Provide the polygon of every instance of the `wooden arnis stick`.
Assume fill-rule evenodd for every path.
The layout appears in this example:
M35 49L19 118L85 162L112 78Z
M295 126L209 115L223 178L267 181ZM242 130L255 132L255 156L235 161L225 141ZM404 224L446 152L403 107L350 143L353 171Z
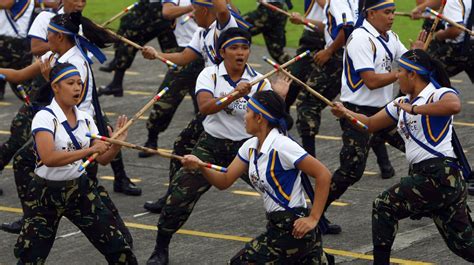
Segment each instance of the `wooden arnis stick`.
M288 12L282 9L268 3L264 2L260 0L259 1L259 3L268 8L272 10L283 14L289 17L292 17L292 15ZM305 19L303 20L303 24L313 29L314 30L318 30L318 27L314 24L310 22Z
M310 50L308 50L298 55L282 65L281 68L286 67L298 61L305 56L310 54ZM276 68L264 75L259 78L255 79L254 81L250 82L250 86L252 86L256 84L280 70L280 68ZM235 91L222 98L216 102L216 105L220 105L224 103L229 100L231 100L236 96L237 96L239 92Z
M97 26L102 28L112 35L119 39L121 41L139 50L143 50L143 46L140 45L124 37L109 29L103 27L99 25L97 25ZM174 69L178 68L177 67L177 65L169 60L161 56L160 57L157 53L153 56Z
M395 11L394 14L397 16L403 16L411 18L412 15L410 14L412 13L406 12ZM431 16L423 15L422 16L423 19L428 19L432 18Z
M437 15L433 23L423 47L423 50L427 50L433 38L434 33L440 20L440 17L438 16ZM439 9L438 13L442 13L444 9L446 2L446 0L442 0L441 5ZM430 10L432 9L430 8L429 8ZM428 10L428 7L427 8Z
M136 2L127 7L123 10L102 24L101 26L104 27L108 26L111 23L117 19L121 17L130 11L130 10L138 5L138 2Z
M437 12L428 7L427 6L426 11L429 12L435 16L436 16L437 19L440 19L444 20L453 26L464 31L473 36L474 36L474 32L470 29L468 29L464 26L450 19L445 17L441 12Z
M114 138L121 134L126 130L136 121L150 108L154 105L154 103L160 99L169 89L170 88L166 87L163 89L156 95L129 120L128 120L126 124L115 133L113 137ZM84 162L82 164L79 168L80 172L84 170L88 166L96 159L99 154L95 153L91 156Z
M281 69L282 67L277 64L270 59L264 56L263 59L265 61L271 65L276 68L280 68L280 71L297 83L307 90L311 94L319 99L329 106L332 107L334 106L334 103L313 89L308 85L294 76L286 70L285 69ZM346 113L344 117L354 124L365 130L368 130L368 127L357 119L351 115Z
M86 133L86 136L91 138L92 139L96 139L114 144L115 144L133 149L142 151L158 155L165 158L181 160L184 157L176 155L175 155L171 153L162 151L158 149L154 149L141 146L130 143L123 141L99 135L94 134ZM227 172L227 168L209 163L201 162L199 166L212 169L221 172Z

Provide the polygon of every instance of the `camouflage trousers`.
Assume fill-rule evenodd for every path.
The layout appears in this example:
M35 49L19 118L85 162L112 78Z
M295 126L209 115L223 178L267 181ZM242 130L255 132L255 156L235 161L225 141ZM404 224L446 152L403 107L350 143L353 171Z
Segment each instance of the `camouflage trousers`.
M372 137L380 137L393 146L403 152L405 151L405 145L403 140L395 129L395 126L385 129L373 134L361 131L353 126L351 122L346 119L340 119L340 125L343 132L342 137L343 145L339 154L340 162L340 167L334 173L332 177L329 195L326 204L326 208L334 201L340 197L346 191L348 187L360 180L366 167L366 163L370 146L369 144ZM352 111L366 115L371 116L378 112L381 108L376 107L360 106L348 103L344 103L345 107Z
M0 36L0 68L6 68L21 69L26 67L30 65L32 61L32 55L30 51L30 46L29 39L26 38L22 39L4 36ZM0 90L5 88L6 81L0 79ZM14 92L18 96L15 84L9 84Z
M112 213L102 202L93 181L83 175L78 182L70 185L57 186L51 181L46 181L36 175L29 184L27 195L26 206L24 214L25 220L14 250L16 256L22 264L44 264L54 242L58 226L62 216L66 217L80 229L89 240L105 257L109 264L137 264L136 258L117 227L116 221Z
M327 98L332 101L340 92L341 85L342 63L342 50L340 50L327 62L322 66L316 66L312 72L310 73L306 83L315 90ZM298 95L297 112L297 119L296 123L298 132L301 137L306 136L313 137L318 134L321 121L321 112L327 105L322 101L303 89L303 91Z
M186 221L189 217L195 205L201 196L210 189L211 185L199 171L191 172L181 167L172 178L168 196L166 200L166 204L162 209L158 224L159 232L160 235L172 236ZM203 132L191 153L202 160L216 165L227 166L231 163L237 154L238 150L245 140L239 141L234 141L226 139L219 139L211 136L207 133Z
M178 47L173 30L172 21L163 19L162 12L162 7L161 3L151 3L147 0L138 1L138 5L134 8L120 20L120 24L118 33L128 39L137 43L142 46L156 37L163 52L174 52ZM131 65L138 50L135 48L122 42L115 45L115 53L114 60L116 60L116 68L122 70L128 69Z
M311 56L306 56L301 59L290 66L290 72L296 77L301 80L305 82L309 77L311 72L316 68L316 64L313 59L313 56L319 51L323 49L325 45L324 34L318 31L312 31L305 29L299 41L299 46L295 54L300 54L308 50L311 52ZM285 99L287 110L288 113L290 108L293 104L302 88L294 82L292 82L289 89L288 93Z
M233 257L230 262L231 265L246 264L331 264L323 251L322 244L322 239L319 230L313 230L300 239L296 239L292 234L293 226L294 221L298 218L293 213L286 211L267 213L268 222L266 226L266 232L247 243L244 248ZM307 215L308 209L304 209Z
M436 225L440 233L451 251L470 262L474 262L474 240L472 232L472 221L467 206L467 194L466 183L462 178L459 171L452 166L454 159L450 158L434 158L423 161L412 166L407 177L401 178L400 182L380 194L373 203L372 222L372 233L374 249L383 248L389 252L395 238L398 228L398 221L410 217L416 220L422 216L431 217Z
M148 140L157 140L158 134L166 130L170 123L178 107L184 98L186 94L190 94L195 102L195 93L194 93L197 77L204 67L204 60L199 59L177 70L169 69L159 89L160 92L164 87L169 87L169 91L163 95L161 99L154 104L149 116L146 126L149 134ZM195 103L195 111L197 107Z
M473 84L474 82L474 40L471 40L468 46L467 50L463 51L463 44L453 44L442 42L436 41L434 40L430 46L428 50L429 54L434 58L436 58L442 62L445 69L450 77L454 76L464 71L466 72L470 79Z
M283 14L273 11L262 5L259 5L257 9L241 16L248 22L254 26L250 28L250 33L254 36L260 34L262 34L270 56L276 60L280 65L291 59L290 55L284 51L286 44L285 26L286 26L287 17ZM271 3L271 4L280 8L284 8L284 5L280 3Z
M31 123L34 116L35 112L32 107L25 104L23 104L12 121L10 128L10 135L7 141L3 143L0 147L0 172L8 164L13 157L16 152L30 139L31 133Z

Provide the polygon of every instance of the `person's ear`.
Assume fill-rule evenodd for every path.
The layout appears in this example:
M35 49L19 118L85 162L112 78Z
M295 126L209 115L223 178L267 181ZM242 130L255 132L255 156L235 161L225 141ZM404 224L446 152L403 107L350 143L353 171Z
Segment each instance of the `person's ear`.
M51 84L52 89L54 93L55 94L57 94L58 93L60 88L58 83L54 83L56 84Z

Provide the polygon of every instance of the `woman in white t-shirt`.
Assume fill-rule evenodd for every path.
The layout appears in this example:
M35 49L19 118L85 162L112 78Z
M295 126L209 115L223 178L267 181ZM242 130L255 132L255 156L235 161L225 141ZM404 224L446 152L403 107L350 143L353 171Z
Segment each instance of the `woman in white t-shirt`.
M447 74L441 63L432 59L425 51L417 49L405 52L399 60L400 69L398 75L401 91L408 96L398 97L377 113L370 117L350 111L338 102L332 110L334 115L341 118L346 111L368 126L371 133L395 124L405 143L406 157L410 165L408 176L401 178L400 182L380 194L374 201L372 216L372 232L374 247L374 264L389 264L390 252L397 230L399 220L406 218L418 219L424 216L432 218L450 250L470 262L474 262L474 239L472 233L472 222L466 205L467 193L466 184L461 174L460 168L465 175L467 171L460 162L461 148L454 148L457 137L453 137L453 115L460 112L461 104L457 91L452 88Z
M248 172L252 185L263 197L268 223L266 232L250 242L231 260L230 264L260 264L272 262L294 264L299 263L322 264L327 262L327 256L323 255L320 232L316 228L324 208L329 190L330 172L323 164L309 154L299 145L286 135L288 115L285 111L285 104L283 99L273 91L262 91L254 94L247 104L247 111L245 117L245 130L253 136L242 145L229 167L226 173L217 172L199 168L200 159L192 155L188 155L183 158L183 166L189 170L199 169L208 182L220 189L227 189L240 177ZM301 176L303 172L316 178L314 205L310 211L307 206L304 193Z
M95 184L85 173L78 170L84 158L95 153L99 153L97 160L101 163L105 164L111 161L120 150L120 146L112 145L97 141L93 141L86 137L86 133L98 133L98 129L90 115L86 112L79 110L76 105L81 100L82 82L80 74L76 67L68 63L56 65L50 72L51 85L54 92L54 97L50 105L39 111L35 116L32 123L32 132L34 139L37 162L33 178L29 184L24 212L25 220L15 248L15 254L20 263L44 263L52 247L60 220L64 216L76 225L105 257L109 263L118 264L137 264L136 258L119 230L113 214L102 202ZM125 116L120 116L117 121L117 128L122 128L128 120ZM128 132L124 132L116 138L125 140Z

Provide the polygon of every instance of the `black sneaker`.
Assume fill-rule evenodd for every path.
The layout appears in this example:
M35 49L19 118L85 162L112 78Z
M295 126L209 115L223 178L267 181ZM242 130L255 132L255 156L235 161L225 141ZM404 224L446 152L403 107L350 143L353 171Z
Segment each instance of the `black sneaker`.
M161 198L156 201L146 201L143 207L150 212L159 214L166 203L166 199L165 198Z
M148 260L146 264L149 265L165 265L169 264L169 253L168 248L164 248L160 249L155 249L152 254Z
M142 190L138 187L126 176L119 178L119 180L114 180L114 192L117 192L122 193L126 195L136 196L140 196L142 194Z
M21 218L11 223L5 223L1 224L0 229L6 232L16 234L20 234L20 232L24 222L24 220L25 219Z
M153 149L157 149L157 141L153 141L147 140L147 141L144 145L145 147ZM141 151L138 153L138 157L141 158L145 158L150 157L155 155L155 154L143 151Z
M381 173L381 178L383 179L387 179L391 178L395 175L395 171L393 167L390 165L386 167L380 167Z
M112 95L115 97L123 97L123 87L121 86L113 86L110 84L106 86L100 86L98 90L98 96L107 95Z
M337 225L338 224L333 224L329 223L328 226L327 230L326 230L325 234L339 234L343 231L342 230L341 226Z

